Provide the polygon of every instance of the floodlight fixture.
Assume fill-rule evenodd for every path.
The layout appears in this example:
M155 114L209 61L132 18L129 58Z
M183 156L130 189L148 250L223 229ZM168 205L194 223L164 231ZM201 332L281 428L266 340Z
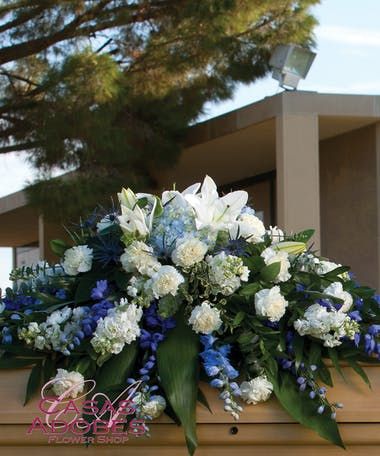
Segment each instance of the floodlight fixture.
M273 78L279 81L280 86L287 90L291 89L295 91L301 78L305 79L316 56L316 54L308 49L294 44L290 44L288 45L278 45L274 50L270 59L269 64L273 70L272 75Z

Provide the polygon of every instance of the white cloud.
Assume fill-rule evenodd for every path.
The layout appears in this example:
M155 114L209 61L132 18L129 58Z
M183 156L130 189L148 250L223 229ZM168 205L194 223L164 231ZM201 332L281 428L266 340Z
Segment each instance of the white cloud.
M317 26L316 33L317 39L322 39L347 45L374 47L380 47L380 32L376 30L340 26L326 25Z

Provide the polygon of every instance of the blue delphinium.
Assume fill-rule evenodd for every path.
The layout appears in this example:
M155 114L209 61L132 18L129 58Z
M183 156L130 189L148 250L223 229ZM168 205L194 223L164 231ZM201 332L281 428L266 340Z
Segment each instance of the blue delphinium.
M91 298L94 300L100 300L106 297L108 290L108 284L107 280L100 280L96 282L96 286L91 290Z
M203 335L200 339L204 347L204 351L200 353L205 371L208 376L213 378L210 382L211 387L222 389L219 397L223 400L225 404L224 409L229 412L235 419L239 419L239 414L242 410L242 407L235 401L234 396L238 398L241 394L239 386L236 382L232 382L230 381L238 377L239 373L231 364L228 358L231 350L230 345L214 346L217 339L211 335Z

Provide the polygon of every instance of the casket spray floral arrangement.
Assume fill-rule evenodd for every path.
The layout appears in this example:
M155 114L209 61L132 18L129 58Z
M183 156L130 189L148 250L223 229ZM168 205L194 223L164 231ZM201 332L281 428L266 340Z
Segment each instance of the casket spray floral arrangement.
M318 257L308 245L313 229L296 234L285 234L277 227L266 229L251 207L247 206L248 194L239 190L220 197L213 179L207 176L202 184L196 184L183 191L166 191L159 197L123 189L119 195L120 209L92 216L71 233L74 246L58 240L51 241L52 250L61 257L60 264L53 267L44 264L11 272L14 289L7 289L1 301L0 325L2 336L0 368L32 367L26 394L26 401L47 381L54 378L57 396L70 387L72 396L82 392L84 379L96 379L98 390L118 392L130 384L141 381L141 386L133 399L138 417L153 419L165 412L183 427L189 452L193 453L197 446L195 409L198 400L205 404L206 400L198 386L200 379L209 382L224 403L224 410L238 420L244 403L255 404L267 400L273 393L292 417L337 445L343 446L336 422L336 412L343 404L328 402L326 386L333 386L326 360L340 372L340 361L346 362L368 383L359 361L378 362L380 351L380 314L379 299L372 289L359 285L349 273L349 268Z

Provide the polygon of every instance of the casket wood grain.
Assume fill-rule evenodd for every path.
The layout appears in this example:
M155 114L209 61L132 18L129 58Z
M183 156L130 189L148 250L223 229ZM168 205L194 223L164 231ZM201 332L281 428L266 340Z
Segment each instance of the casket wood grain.
M198 406L197 414L199 447L195 455L202 456L253 455L257 456L288 455L297 456L312 455L337 456L371 456L380 454L380 367L366 365L365 369L372 384L371 391L358 376L348 368L343 367L346 383L337 373L333 373L335 387L328 390L329 400L343 402L345 407L337 413L342 436L347 446L347 451L335 447L319 437L312 431L294 422L274 399L256 406L246 406L239 422L235 422L223 409L222 402L218 400L216 391L205 385L201 385L212 410L212 414L202 405ZM47 455L62 456L80 455L91 456L103 455L116 456L122 455L141 456L186 456L187 452L183 442L182 429L172 423L168 417L164 416L150 425L151 438L132 438L125 444L92 445L87 448L82 445L49 444L46 437L40 431L27 435L28 426L38 413L38 402L37 398L24 407L22 407L29 369L0 371L0 455L5 456L43 456Z

